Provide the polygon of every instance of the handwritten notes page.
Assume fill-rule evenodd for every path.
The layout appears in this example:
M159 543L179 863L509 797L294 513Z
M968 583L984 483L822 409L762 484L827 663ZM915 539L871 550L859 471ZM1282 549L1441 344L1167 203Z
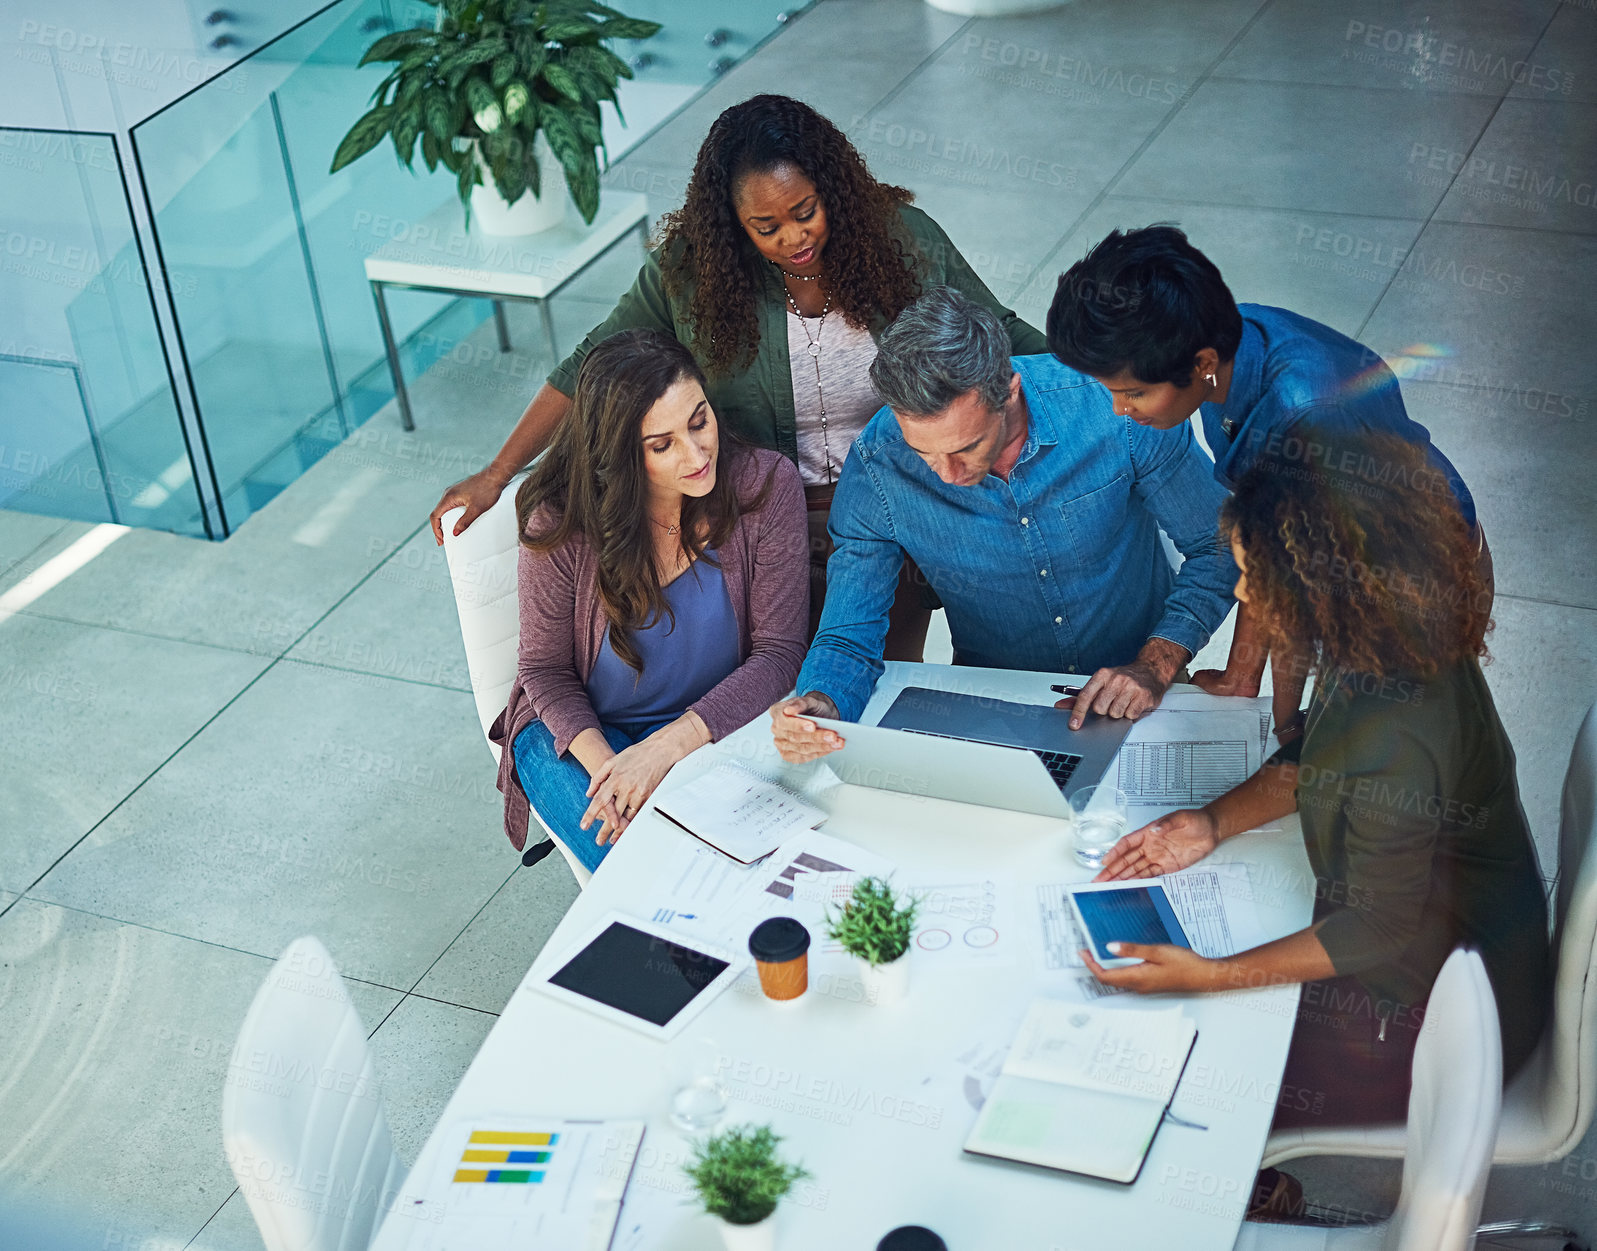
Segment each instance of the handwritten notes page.
M1129 1183L1138 1175L1196 1039L1196 1025L1177 1008L1159 1011L1115 1009L1040 998L1033 1002L965 1145L966 1151Z

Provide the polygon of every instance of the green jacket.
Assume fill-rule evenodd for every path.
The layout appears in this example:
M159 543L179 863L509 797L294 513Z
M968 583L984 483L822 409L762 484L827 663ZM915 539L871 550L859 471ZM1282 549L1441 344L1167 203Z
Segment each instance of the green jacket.
M1449 951L1462 943L1480 950L1498 1002L1505 1077L1527 1059L1542 1031L1551 1000L1552 978L1544 889L1533 843L1519 800L1513 752L1478 662L1470 658L1429 679L1329 672L1319 678L1301 750L1297 788L1298 809L1317 888L1318 936L1338 975L1354 975L1375 999L1378 1015L1405 1014L1424 1002Z
M758 308L760 337L757 355L748 369L709 379L705 392L719 420L745 439L797 459L796 423L786 325L788 310L782 282L774 267L761 266L762 298ZM657 249L649 254L634 284L612 311L548 377L549 384L569 397L573 393L579 366L594 345L621 330L650 327L671 334L691 348L687 291L668 296ZM903 223L923 262L922 288L948 284L998 314L1009 331L1014 355L1031 355L1048 352L1045 336L999 303L934 220L917 208L907 204L900 208ZM878 337L886 324L870 326L873 337Z

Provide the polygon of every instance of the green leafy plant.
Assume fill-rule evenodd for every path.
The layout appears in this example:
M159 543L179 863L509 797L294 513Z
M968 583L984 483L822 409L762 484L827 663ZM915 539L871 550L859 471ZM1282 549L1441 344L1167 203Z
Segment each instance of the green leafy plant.
M829 912L826 921L828 937L840 943L846 952L875 966L892 963L907 951L918 910L918 902L910 897L900 906L889 883L882 878L866 877L856 883L849 901L836 914Z
M615 102L618 80L633 77L630 67L605 45L609 39L646 40L660 30L660 23L627 17L616 10L585 0L426 0L440 10L435 28L412 28L387 34L368 47L359 64L388 61L396 66L372 94L372 108L355 122L339 144L330 167L334 173L390 138L401 163L412 169L417 149L430 172L442 165L456 175L457 192L469 215L469 195L482 178L473 150L478 144L497 188L508 203L539 192L539 174L532 143L541 131L563 169L571 196L586 222L592 223L600 199L598 153L603 151L600 102Z
M769 1126L735 1126L694 1145L692 1159L682 1167L695 1187L705 1211L735 1225L754 1225L770 1215L795 1182L812 1176L801 1166L783 1162L775 1152L780 1139Z

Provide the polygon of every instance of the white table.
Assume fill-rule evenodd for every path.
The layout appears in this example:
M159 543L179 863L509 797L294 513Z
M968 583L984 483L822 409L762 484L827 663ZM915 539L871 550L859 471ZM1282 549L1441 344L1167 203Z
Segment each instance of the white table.
M1009 1041L1027 1003L1038 993L1073 994L1074 975L1049 972L1027 944L1010 964L937 968L912 964L910 997L891 1007L866 1006L842 967L812 959L810 992L792 1005L776 1005L759 996L751 970L669 1046L522 987L512 996L415 1164L409 1188L418 1193L436 1173L443 1128L467 1116L644 1117L649 1125L615 1241L615 1251L720 1251L715 1226L690 1205L680 1169L687 1145L668 1120L674 1053L698 1036L714 1038L734 1099L728 1122L769 1122L815 1176L778 1209L779 1247L869 1251L889 1228L914 1222L938 1230L953 1251L1086 1251L1232 1248L1266 1136L1298 1000L1296 986L1184 999L1201 1032L1171 1111L1188 1125L1166 1121L1138 1181L1129 1187L962 1155L961 1145L974 1119L956 1057L969 1048ZM822 830L888 856L900 869L1010 880L1016 920L1036 914L1035 885L1090 877L1069 860L1063 826L1053 820L840 785L816 765L792 773L832 814ZM650 813L633 825L555 932L533 970L541 971L611 908L648 918L659 899L658 875L680 833ZM1295 820L1227 841L1216 857L1248 862L1261 909L1275 933L1291 933L1310 920L1313 880ZM1049 684L1067 677L931 665L891 665L862 720L874 722L904 685L921 685L1035 702L1052 701ZM723 759L776 760L764 718L681 763L664 785L670 787ZM403 1251L415 1230L403 1194L373 1245L374 1251ZM1119 996L1115 1006L1163 1006L1160 1000Z
M538 304L552 358L560 360L548 300L634 230L647 246L648 218L646 197L642 193L606 191L591 226L570 213L562 224L530 236L500 237L465 228L463 210L453 199L417 223L404 223L404 234L365 259L364 269L372 289L403 426L406 431L415 429L398 350L386 302L385 289L394 288L491 298L501 353L511 349L502 301L511 300Z

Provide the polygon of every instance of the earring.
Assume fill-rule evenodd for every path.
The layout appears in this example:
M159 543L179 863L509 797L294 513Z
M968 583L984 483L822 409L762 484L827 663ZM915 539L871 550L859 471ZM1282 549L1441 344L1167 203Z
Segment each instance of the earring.
M1205 380L1210 384L1211 388L1217 387L1217 376L1213 372L1204 376Z

